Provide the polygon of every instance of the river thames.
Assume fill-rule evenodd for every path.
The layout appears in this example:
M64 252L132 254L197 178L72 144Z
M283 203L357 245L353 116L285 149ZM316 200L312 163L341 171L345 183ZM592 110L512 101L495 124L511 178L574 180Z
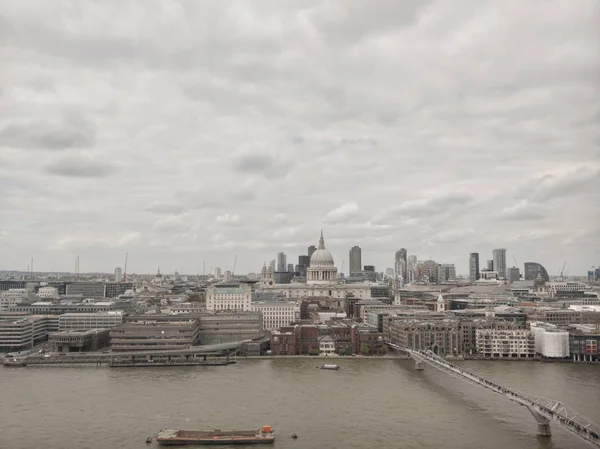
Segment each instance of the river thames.
M146 444L144 440L162 428L252 428L267 424L276 429L276 448L371 448L550 449L580 449L586 444L554 425L551 439L536 437L536 423L527 409L501 396L426 366L424 371L414 371L412 361L399 359L339 359L340 371L330 371L315 369L323 360L319 358L239 359L237 364L221 367L114 368L81 366L0 368L0 415L2 419L1 447L9 449L104 449L157 447L157 443ZM600 423L600 365L551 364L530 362L498 362L471 361L457 363L506 387L540 396L561 400L594 422ZM299 439L290 439L295 432Z

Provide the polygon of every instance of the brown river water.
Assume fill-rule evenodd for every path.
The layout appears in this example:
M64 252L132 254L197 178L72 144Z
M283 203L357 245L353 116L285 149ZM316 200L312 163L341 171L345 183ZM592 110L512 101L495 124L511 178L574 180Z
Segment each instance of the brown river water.
M411 360L391 359L339 359L340 371L330 371L315 369L323 360L308 358L238 360L238 364L221 367L116 368L81 366L0 368L0 448L5 449L78 449L157 448L157 443L146 444L145 439L163 428L252 428L267 424L274 428L277 436L274 448L387 448L410 449L432 448L483 449L578 449L586 447L585 443L554 425L549 439L536 436L536 423L527 409L499 395L426 366L424 371L415 371ZM591 420L600 423L600 365L551 364L531 362L498 362L471 361L457 363L502 385L516 390L563 401Z

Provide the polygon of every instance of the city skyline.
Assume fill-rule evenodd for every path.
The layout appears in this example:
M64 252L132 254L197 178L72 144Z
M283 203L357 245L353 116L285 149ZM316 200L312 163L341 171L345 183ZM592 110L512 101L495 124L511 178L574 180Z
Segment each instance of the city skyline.
M247 2L234 5L166 2L159 14L147 14L143 5L79 3L73 10L44 1L31 8L6 0L1 15L10 26L2 27L3 80L0 129L0 269L26 269L32 257L39 271L72 271L78 254L81 271L113 271L129 252L128 272L153 273L157 266L200 274L205 264L231 271L237 255L236 273L256 272L283 250L293 261L315 243L322 228L338 266L348 272L348 249L356 244L363 249L363 260L381 271L394 265L394 254L400 247L424 260L455 264L457 273L467 274L469 253L479 252L482 267L494 248L507 248L507 266L539 261L550 273L558 273L566 260L568 273L583 275L600 261L597 183L599 176L596 59L598 44L594 2L578 2L577 7L545 2L396 2L377 9L366 1L341 12L334 3L280 3L262 8Z

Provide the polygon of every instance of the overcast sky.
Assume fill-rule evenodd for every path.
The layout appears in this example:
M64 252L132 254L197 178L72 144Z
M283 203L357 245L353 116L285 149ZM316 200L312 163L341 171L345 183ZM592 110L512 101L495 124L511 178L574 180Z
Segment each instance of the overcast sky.
M363 264L374 264L379 271L393 265L394 252L403 246L420 258L455 264L459 273L467 272L469 252L480 252L482 261L491 258L492 248L506 247L508 264L538 261L555 274L566 260L568 274L584 274L592 264L600 267L600 4L596 1L300 1L44 1L2 0L0 12L0 269L25 269L33 256L35 270L72 270L78 253L81 271L112 271L129 251L129 272L202 272L203 265L231 269L237 253L236 273L255 271L283 250L291 261L317 241L322 228L339 270L352 245L362 246Z

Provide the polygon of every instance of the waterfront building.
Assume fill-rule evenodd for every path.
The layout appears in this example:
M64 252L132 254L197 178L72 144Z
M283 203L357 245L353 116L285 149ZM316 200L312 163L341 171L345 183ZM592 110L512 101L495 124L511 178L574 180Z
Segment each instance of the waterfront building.
M237 282L223 282L225 283L213 284L206 288L206 307L207 311L227 310L230 311L235 310L246 311L250 311L252 298L253 288L251 283Z
M122 323L125 316L123 311L110 311L106 312L86 313L66 313L59 316L59 332L74 331L85 331L95 329L109 329Z
M530 322L530 328L534 336L535 348L536 354L544 358L557 359L562 359L570 357L569 344L569 332L565 329L558 328L558 327L547 323L535 322Z
M127 317L126 321L110 329L110 343L113 351L160 350L167 350L186 349L198 342L200 331L200 318L186 315L157 315L143 315Z
M265 334L263 327L263 316L261 312L255 311L246 311L226 312L217 311L215 312L206 312L198 316L200 326L198 336L199 344L205 345L225 343L259 339L264 338Z
M278 329L300 319L300 307L298 303L294 301L253 301L251 309L254 311L262 313L263 321L263 329L270 331Z
M49 334L48 341L54 351L62 353L96 351L104 348L108 346L110 340L109 329L92 329L83 331L67 331Z
M502 248L497 248L492 251L493 255L493 264L494 270L498 272L498 276L503 279L506 278L506 267L507 269L506 260L506 249Z
M476 336L477 354L485 358L506 359L517 358L522 359L533 358L535 355L535 341L531 331L524 329L514 329L510 330L496 329L476 329Z
M479 253L471 253L469 259L469 277L471 282L475 282L475 281L479 280L480 276L479 257Z
M437 354L444 355L459 354L460 343L459 321L455 319L410 319L400 319L391 316L385 319L383 328L386 339L394 344L416 350L431 350Z
M569 330L569 351L573 362L600 362L600 326L578 326Z
M58 318L53 316L30 316L0 321L0 352L6 352L21 351L29 349L42 342L46 341L50 332L56 332L58 329Z
M358 246L353 246L349 251L349 274L352 275L361 271L362 262L361 257L361 248Z

